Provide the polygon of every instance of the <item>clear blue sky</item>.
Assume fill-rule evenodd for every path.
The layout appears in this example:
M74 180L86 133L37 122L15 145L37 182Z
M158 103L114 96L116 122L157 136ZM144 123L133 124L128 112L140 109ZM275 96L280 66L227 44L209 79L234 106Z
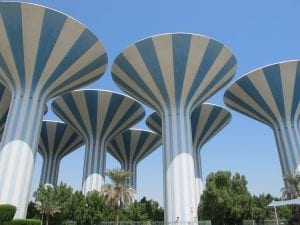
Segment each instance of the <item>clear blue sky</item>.
M137 0L118 1L114 0L105 1L95 0L31 0L30 2L41 4L61 11L79 20L93 31L103 43L109 56L109 64L106 74L96 82L88 86L88 88L107 89L121 92L111 79L110 67L115 57L130 44L150 35L172 32L188 32L202 34L213 38L227 45L237 57L238 67L234 80L246 73L258 67L281 61L293 59L300 59L300 31L299 27L300 17L300 2L296 0L281 1L277 0L229 0L225 1L215 0L206 1L196 0L185 1L179 0L153 0L149 1ZM280 196L280 190L283 186L277 150L272 130L260 123L243 115L231 111L233 116L232 122L221 132L202 148L202 164L204 177L211 172L219 170L227 170L244 174L248 181L248 188L253 194L270 193L276 196ZM159 149L138 165L138 197L145 196L162 202L162 174L161 149ZM75 189L80 189L81 183L84 149L80 149L66 157L62 162L60 170L59 180L66 182ZM37 189L41 167L41 159L38 155L36 162L33 189ZM224 106L223 99L224 88L208 100L208 102ZM108 156L107 163L107 168L114 168L118 166L117 162ZM50 111L44 119L57 119ZM146 128L144 121L135 127ZM147 116L151 113L151 109L147 108Z

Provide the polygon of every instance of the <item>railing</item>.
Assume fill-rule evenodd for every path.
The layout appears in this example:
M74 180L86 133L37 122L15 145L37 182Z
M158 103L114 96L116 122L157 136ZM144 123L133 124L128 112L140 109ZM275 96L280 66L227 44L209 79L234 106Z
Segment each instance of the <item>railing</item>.
M155 222L148 221L144 222L136 221L121 221L120 220L119 225L212 225L211 221L207 221L191 222L162 222L164 221L158 222L159 221ZM277 224L276 220L266 220L262 223L257 223L253 220L244 220L243 223L243 225L277 225ZM116 224L112 221L108 222L103 222L91 224L92 225L112 225ZM279 220L279 225L286 225L288 224L286 220ZM75 225L76 223L77 222L71 223L73 221L68 221L71 222L66 224L69 225Z
M277 225L277 224L276 220L266 220L262 223L257 223L253 220L244 220L243 223L243 225ZM286 225L289 223L285 220L278 220L278 224L281 225Z
M118 225L211 225L211 221L207 221L189 222L162 222L164 221L158 222L159 221L155 222L147 221L143 222L137 221L138 222L130 221L122 221L118 223L120 224ZM98 224L96 225L114 225L114 222L102 222Z

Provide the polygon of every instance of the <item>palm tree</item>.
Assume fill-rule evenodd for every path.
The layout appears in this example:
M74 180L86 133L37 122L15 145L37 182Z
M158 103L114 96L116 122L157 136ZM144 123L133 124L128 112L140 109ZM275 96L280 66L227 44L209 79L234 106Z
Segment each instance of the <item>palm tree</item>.
M293 199L299 197L300 197L300 175L295 173L296 174L291 174L285 177L284 178L286 184L284 188L282 188L282 197L285 199Z
M131 175L131 173L127 171L118 169L112 169L114 170L109 170L106 174L111 180L113 184L105 184L101 189L100 193L102 194L107 205L112 206L115 212L115 224L118 225L119 221L119 216L121 207L122 208L128 208L130 204L134 202L134 194L135 190L132 188L126 185L126 181Z
M48 185L43 185L45 186L40 186L38 190L34 193L34 197L36 198L35 208L42 214L42 224L43 222L44 214L46 218L46 225L48 225L50 217L53 217L55 213L59 213L61 212L60 209L61 208L58 201L54 198L56 197L55 187Z
M53 217L55 213L60 213L60 207L56 204L58 203L52 202L46 202L40 203L42 202L36 202L35 206L38 211L42 214L42 222L43 224L43 220L44 214L46 217L46 225L50 224L49 223L49 219L51 215Z

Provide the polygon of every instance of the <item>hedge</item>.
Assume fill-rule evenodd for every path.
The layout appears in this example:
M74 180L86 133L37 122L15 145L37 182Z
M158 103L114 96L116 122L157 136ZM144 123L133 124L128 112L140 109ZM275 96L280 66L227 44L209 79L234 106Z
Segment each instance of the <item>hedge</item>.
M40 220L30 219L15 219L11 221L6 223L6 225L40 225L41 223L41 221Z
M11 221L12 220L14 216L16 211L16 207L13 205L5 204L1 204L0 207L0 223L3 222Z

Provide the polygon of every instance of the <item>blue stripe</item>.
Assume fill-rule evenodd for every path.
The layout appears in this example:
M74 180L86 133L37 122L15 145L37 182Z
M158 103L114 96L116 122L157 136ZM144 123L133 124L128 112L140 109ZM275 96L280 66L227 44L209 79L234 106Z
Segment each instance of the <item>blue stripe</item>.
M300 99L300 67L300 62L297 63L296 75L295 84L293 91L294 89L294 94L292 104L291 113L291 117L293 121L295 118L295 116L298 117L298 122L300 119L300 115L296 113L296 111L299 105ZM298 123L299 125L299 122Z
M84 94L87 106L89 117L89 123L91 127L92 133L93 134L88 134L92 136L92 137L96 137L97 126L98 120L97 122L98 117L97 112L98 112L98 108L102 106L98 106L98 93L94 91L83 91ZM88 123L88 121L85 122Z
M149 133L139 131L140 135L138 141L134 152L133 152L134 154L132 158L132 162L136 160L137 159L137 155L141 152L144 147L146 141L149 137ZM151 150L149 149L145 149L147 153L147 150ZM141 157L140 155L139 157Z
M191 125L192 137L193 141L195 140L195 136L197 131L200 117L201 107L196 107L198 108L194 109L191 115Z
M130 148L132 143L131 142L131 133L132 132L129 131L125 132L122 134L123 140L125 147L126 148L122 150L127 154L125 154L126 158L124 161L124 163L128 164L130 161L130 154L131 156Z
M131 118L133 117L131 116L139 110L142 109L140 104L136 102L134 102L131 106L126 113L125 112L122 118L110 132L109 135L110 136L116 132L118 129L118 132L121 132L127 128L129 127L126 127L120 130L120 128L123 124ZM143 112L132 121L128 126L132 125L137 122L144 118L145 114L145 113L144 109Z
M88 141L86 134L88 134L88 132L81 118L77 107L71 94L69 93L67 93L62 96L58 97L60 98L65 102L67 102L67 105L70 110L75 118L76 118L76 122L78 122L80 127L77 126L68 116L62 108L60 108L60 107L55 100L52 103L52 108L56 115L57 113L58 117L72 126L83 136L86 142Z
M39 43L38 48L36 60L35 68L33 76L36 79L32 79L31 90L31 95L34 95L35 90L37 87L38 82L39 82L44 69L48 61L53 49L66 21L67 17L64 15L50 9L45 9L44 19L43 20Z
M74 84L66 90L65 88L67 85L83 78L83 76L99 68L107 63L107 55L103 54L91 62L80 70L74 74L72 75L63 82L56 87L51 93L53 93L56 95L58 95L71 89L75 89L79 87L81 87L94 81L104 74L105 73L101 73L87 79L87 78L76 85Z
M127 93L128 93L132 96L133 96L138 99L143 99L141 100L145 99L133 88L132 88L128 85L121 79L118 77L113 73L112 74L113 76L112 77L114 81L118 84L120 84L121 87L124 87L124 91ZM147 102L148 101L144 101L144 105L145 104L150 107L154 107ZM162 106L160 105L159 105L160 107Z
M265 100L261 95L254 84L253 84L249 78L250 77L244 77L237 81L237 83L241 89L245 91L264 111L272 118L274 122L278 122L276 117L273 112L269 107ZM267 121L266 119L267 122L272 123L272 121Z
M85 29L84 31L76 41L63 59L51 75L50 77L47 81L42 90L43 94L51 84L62 74L71 66L86 52L96 43L98 39L97 39L95 35L90 32L89 30Z
M149 38L135 44L147 68L156 85L161 93L162 97L163 97L166 104L170 106L170 104L169 100L170 96L168 96L167 88L165 85L163 77L164 77L161 70L159 62L153 42L152 38ZM152 91L146 91L146 89L143 89L147 94L148 95L152 93ZM141 73L138 77L143 76Z
M25 85L25 74L24 55L23 38L22 19L21 4L19 3L12 3L6 2L5 4L1 4L0 10L1 16L3 20L10 46L14 59L17 69L20 81L20 87L23 92ZM17 75L16 73L15 76Z
M7 78L8 78L9 82L11 85L14 91L15 89L16 91L16 87L15 80L8 67L7 68L7 64L5 62L1 52L0 53L0 66L4 73ZM1 6L0 8L1 10ZM3 83L5 83L4 81Z
M59 157L62 158L73 151L74 150L75 150L82 146L84 143L83 139L76 133L74 132L69 138L67 142L65 143L61 149L63 149L61 155L60 153ZM73 145L76 142L78 143L75 145ZM74 146L71 148L70 149L70 145L71 147L72 145Z
M119 147L118 143L117 145L116 139L114 139L110 142L110 146L111 144L112 148L108 145L108 149L111 154L112 154L114 158L122 164L126 163L125 162L125 158L124 160L123 155L120 148Z
M234 56L231 56L231 57L222 68L214 77L212 80L197 98L196 102L200 101L202 102L204 101L212 95L214 93L209 93L211 94L207 95L220 81L233 67L237 64L236 60ZM217 87L220 89L224 87L232 78L233 77L229 77L226 81L224 81L220 87ZM201 99L204 97L205 95L205 99Z
M54 139L53 142L54 140L53 150L51 152L55 153L62 150L63 149L59 149L59 146L62 140L64 140L61 138L63 138L67 128L65 124L58 123L57 122L55 131L54 135Z
M105 133L106 134L107 129L109 126L111 122L116 114L120 109L122 103L124 99L125 98L121 95L113 94L109 94L109 93L106 95L111 95L110 101L105 118L102 128L102 137ZM124 122L123 120L122 124Z
M160 102L149 87L141 78L140 74L138 74L132 65L131 65L123 54L121 54L115 59L114 63L123 70L125 74L133 80L147 95L150 98L160 107L161 107L161 103ZM138 98L149 104L148 99L146 99L139 94L131 88L130 89L130 86L125 84L116 74L112 73L112 78L117 82L115 83L121 84L122 87L129 87L125 89L125 91L130 93L135 96L138 96Z
M208 72L214 63L216 59L221 51L223 47L224 46L220 43L214 40L210 39L202 60L198 68L197 74L190 89L188 96L187 95L186 106L190 102L196 91L205 79Z
M238 105L243 109L245 109L249 112L255 115L257 115L258 118L260 118L260 120L249 115L247 115L254 119L264 123L269 126L272 124L272 121L270 121L265 117L253 108L248 104L246 103L238 97L234 95L234 94L229 91L231 90L227 90L224 95L224 98L230 100ZM244 112L236 108L233 108L237 111L243 114L245 114ZM230 103L225 103L230 106L232 106L228 104Z
M209 134L205 140L204 140L202 145L206 144L213 136L217 134L222 127L229 123L231 119L231 115L229 114L227 114L218 124Z
M175 91L175 101L177 105L177 107L179 107L182 94L182 89L184 81L186 68L188 60L189 50L190 52L191 35L189 34L173 34L172 36L173 50L173 59L174 71ZM170 97L173 98L173 96Z
M48 137L47 126L46 122L43 122L42 125L40 136L42 140L45 147L46 148L40 148L41 150L45 150L49 149ZM41 153L45 153L44 154L47 152L42 151Z
M219 115L221 112L221 108L214 108L209 115L209 116L205 122L205 124L203 128L203 130L199 138L199 140L204 140L204 137L208 132L215 120Z
M263 68L263 71L265 75L265 77L268 83L269 88L272 93L274 99L278 109L281 116L281 118L286 118L285 111L284 99L282 85L281 74L279 64L278 64Z

